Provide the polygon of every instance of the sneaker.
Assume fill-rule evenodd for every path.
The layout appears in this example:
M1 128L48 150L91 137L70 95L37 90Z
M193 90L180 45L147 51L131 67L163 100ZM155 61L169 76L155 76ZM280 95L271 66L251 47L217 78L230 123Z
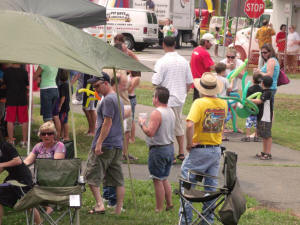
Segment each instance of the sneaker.
M114 205L107 204L107 208L113 209L116 208L116 204Z
M81 105L82 103L82 101L77 101L79 100L75 99L71 102L76 105Z
M113 206L108 204L107 207L107 208L114 209L116 208L116 204L114 205ZM125 212L125 210L122 206L121 211L121 212Z

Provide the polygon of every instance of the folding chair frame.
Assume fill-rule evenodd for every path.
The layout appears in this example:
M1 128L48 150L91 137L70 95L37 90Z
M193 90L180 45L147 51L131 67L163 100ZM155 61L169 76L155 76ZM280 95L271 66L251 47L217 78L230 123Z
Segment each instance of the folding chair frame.
M178 224L180 225L183 216L185 217L185 221L187 221L185 206L185 204L189 205L192 209L198 216L198 217L191 222L190 225L196 224L200 224L202 218L207 224L211 225L211 223L206 219L204 215L209 212L209 213L213 213L214 216L222 223L218 215L214 212L216 208L220 205L225 201L227 192L230 191L226 188L222 187L216 187L208 185L204 185L197 183L191 182L185 179L181 178L179 178L179 191L175 191L180 197L182 208L183 210L180 215L179 222ZM184 193L182 193L182 182L197 186L205 188L206 187L213 187L219 190L220 190L220 195L214 199L212 203L201 213L195 208L189 200L185 197ZM201 173L198 173L198 174L194 171L189 171L189 173L194 173L192 174L200 175L205 177L205 174ZM211 176L206 176L209 177L213 177ZM205 202L203 201L204 202L199 202L201 203Z
M225 160L224 163L223 169L224 179L224 186L222 187L217 187L208 185L204 185L200 183L196 182L197 183L189 181L190 179L190 175L192 174L196 176L196 181L202 182L203 178L208 177L218 179L221 177L217 177L191 170L188 171L188 180L185 179L181 177L179 179L179 189L174 192L180 196L180 197L182 208L182 212L180 212L179 223L179 225L180 225L183 218L183 216L185 220L187 225L200 224L203 219L207 224L211 225L211 223L206 219L204 215L208 213L208 212L211 213L223 224L219 216L215 213L215 209L218 207L226 200L227 196L231 191L232 190L228 187L227 180L227 164ZM214 188L220 192L220 195L216 197L217 198L210 200L206 200L209 201L213 201L205 210L200 213L192 204L190 200L185 196L183 192L184 184L188 184L190 186L188 190L192 188L192 186L198 186L203 188L210 187ZM192 221L192 222L188 224L187 219L185 205L186 204L191 207L192 210L197 214L197 218ZM224 156L223 152L226 150L223 146L222 151L222 155ZM203 203L207 201L196 201L203 204Z

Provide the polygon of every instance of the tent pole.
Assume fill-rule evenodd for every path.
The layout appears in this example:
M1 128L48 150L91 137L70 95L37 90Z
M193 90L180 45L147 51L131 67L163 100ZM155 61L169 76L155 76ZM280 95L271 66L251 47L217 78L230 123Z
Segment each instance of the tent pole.
M123 139L123 143L125 142L124 127L122 112L121 110L120 99L118 85L118 81L116 75L116 69L114 68L113 67L113 71L115 83L117 95L118 102L118 106L121 120L122 131ZM137 207L135 195L133 186L131 170L130 169L130 163L128 155L128 151L126 156L128 168L130 181L131 191L132 196L134 204L135 210L137 210Z
M32 111L32 100L33 78L33 66L31 63L29 66L29 75L30 79L29 84L29 109L28 113L29 119L28 124L27 147L27 154L28 156L30 152L30 148L31 132L31 127Z
M71 114L72 126L73 139L74 145L74 157L77 158L77 144L75 128L74 116L73 109L72 100L71 102L72 97L71 84L70 73L68 73L68 80L69 86L68 84L69 90L69 96L70 102L69 102Z
M224 33L223 42L223 47L224 45L223 52L223 56L225 56L226 47L225 46L226 41L227 25L228 12L229 2L231 0L227 0L226 2L226 6L225 21Z

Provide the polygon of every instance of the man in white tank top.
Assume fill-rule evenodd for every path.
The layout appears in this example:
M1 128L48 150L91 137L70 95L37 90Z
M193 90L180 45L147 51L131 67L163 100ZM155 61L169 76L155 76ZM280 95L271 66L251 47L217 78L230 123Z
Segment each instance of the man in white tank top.
M175 115L172 109L168 105L169 93L168 89L164 87L158 86L155 91L153 98L153 104L156 108L151 114L148 124L146 126L146 120L143 118L139 118L139 124L144 133L147 135L146 141L149 148L149 152L148 167L150 175L153 180L155 190L156 202L156 206L155 211L158 212L162 211L164 208L164 202L166 199L166 206L165 210L167 211L173 208L172 197L172 192L171 187L167 179L171 168L173 159L174 151L174 144L173 146L174 139Z

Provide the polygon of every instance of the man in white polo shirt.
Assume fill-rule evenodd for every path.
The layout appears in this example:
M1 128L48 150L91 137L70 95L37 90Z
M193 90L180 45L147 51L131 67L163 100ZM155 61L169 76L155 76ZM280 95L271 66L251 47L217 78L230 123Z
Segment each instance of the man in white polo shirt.
M181 118L182 112L182 108L191 85L193 83L193 79L189 64L187 60L186 60L175 51L175 38L170 36L166 36L163 41L163 48L166 54L156 62L152 79L152 83L155 85L159 85L167 88L170 93L170 97L168 102L168 106L172 108L174 112L176 118L175 127L175 133L176 137L179 147L179 154L177 155L177 159L184 160L184 131L182 122Z

